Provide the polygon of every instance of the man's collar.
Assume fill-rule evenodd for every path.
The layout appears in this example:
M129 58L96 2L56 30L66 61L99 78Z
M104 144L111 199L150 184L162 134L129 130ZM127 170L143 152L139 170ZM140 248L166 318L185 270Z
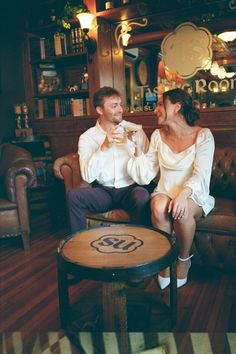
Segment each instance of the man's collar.
M102 128L99 122L99 118L98 120L97 118L96 127L99 131L100 132L104 133L105 134L106 134L105 130Z

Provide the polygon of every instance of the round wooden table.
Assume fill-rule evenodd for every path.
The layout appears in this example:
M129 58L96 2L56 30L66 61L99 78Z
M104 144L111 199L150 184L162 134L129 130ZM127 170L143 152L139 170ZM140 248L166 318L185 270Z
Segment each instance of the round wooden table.
M177 294L176 285L175 262L177 255L176 245L171 243L170 237L165 233L159 230L147 227L135 225L114 225L106 227L99 227L82 231L68 237L61 242L58 249L58 286L61 326L66 327L70 318L69 314L70 310L68 284L68 274L72 274L81 280L86 279L99 280L103 282L103 330L127 332L126 294L124 288L126 282L136 279L142 279L160 272L163 269L169 266L171 279L170 288L170 305L172 325L176 323L177 309Z

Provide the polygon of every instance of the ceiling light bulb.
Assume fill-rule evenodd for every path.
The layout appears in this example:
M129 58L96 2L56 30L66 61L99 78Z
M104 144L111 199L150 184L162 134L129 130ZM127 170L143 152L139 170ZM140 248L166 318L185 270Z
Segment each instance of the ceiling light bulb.
M219 69L218 74L217 74L219 78L220 79L224 79L226 76L226 72L223 66L220 66Z
M236 73L234 72L228 72L228 74L227 72L225 76L228 78L232 78Z
M226 92L227 90L227 86L222 86L221 88L221 92Z
M128 44L128 42L131 36L129 33L125 33L123 34L122 35L122 42L123 46L127 46Z
M236 31L227 31L229 32L224 32L219 34L218 37L219 38L226 42L234 41L236 38Z
M219 67L218 63L215 61L212 63L212 65L210 69L210 73L214 76L218 75Z

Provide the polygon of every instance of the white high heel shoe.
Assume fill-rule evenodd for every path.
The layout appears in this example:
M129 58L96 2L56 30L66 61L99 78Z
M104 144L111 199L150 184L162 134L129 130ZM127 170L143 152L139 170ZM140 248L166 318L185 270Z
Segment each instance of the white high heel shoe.
M177 277L177 288L184 286L187 282L187 275L185 278L179 279ZM189 261L190 260L190 265L189 268L191 267L191 262L190 258L191 259L194 255L193 254L189 256L190 257L184 258L178 257L178 260L184 262Z
M170 282L170 277L162 277L162 276L158 274L158 283L161 290L163 290L169 286ZM180 279L177 278L177 288L179 288L183 286L187 283L187 277ZM178 257L178 260L185 262L190 260L190 265L189 269L191 266L191 261L190 259L194 256L193 254L188 257L183 259L184 258Z
M163 277L158 274L158 283L161 290L163 290L169 286L170 282L170 277Z

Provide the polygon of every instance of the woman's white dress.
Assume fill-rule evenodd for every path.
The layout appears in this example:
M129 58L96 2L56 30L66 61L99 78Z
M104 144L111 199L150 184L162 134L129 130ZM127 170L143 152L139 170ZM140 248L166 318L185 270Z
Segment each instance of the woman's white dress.
M167 144L162 141L159 128L155 130L152 135L149 148L147 154L142 154L138 157L133 157L129 160L127 168L129 175L133 178L135 182L142 185L147 184L159 174L161 175L156 188L151 195L154 196L159 193L164 194L172 199L175 198L183 187L190 187L192 191L190 198L203 209L204 215L206 215L213 209L215 202L214 198L209 195L209 189L215 145L213 136L211 132L208 128L202 128L199 132L195 143L180 153L174 153Z

